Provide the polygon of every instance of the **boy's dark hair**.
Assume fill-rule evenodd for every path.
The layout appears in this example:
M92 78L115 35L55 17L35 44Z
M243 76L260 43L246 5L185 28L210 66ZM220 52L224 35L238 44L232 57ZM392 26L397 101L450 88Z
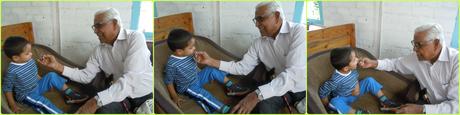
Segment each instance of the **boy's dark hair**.
M185 49L183 48L187 47L189 41L192 39L193 35L189 32L183 29L173 29L169 34L167 39L167 43L171 51L172 50L174 52L178 49Z
M13 56L17 56L21 54L26 46L26 45L30 43L24 38L19 36L11 36L6 39L3 45L3 50L5 54L8 58L12 59Z
M351 61L351 59L350 57L353 50L352 48L346 47L344 48L336 48L332 50L330 56L330 60L332 65L335 69L340 70L345 67L348 66Z

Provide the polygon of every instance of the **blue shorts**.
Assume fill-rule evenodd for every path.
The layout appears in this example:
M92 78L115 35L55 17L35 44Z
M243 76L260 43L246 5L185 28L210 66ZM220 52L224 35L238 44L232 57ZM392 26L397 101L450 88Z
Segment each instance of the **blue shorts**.
M198 73L198 82L195 84L190 85L186 90L185 92L201 106L202 106L204 110L208 112L212 111L217 110L224 106L224 104L213 96L213 95L203 88L203 85L208 83L213 80L215 80L219 82L220 83L224 84L224 79L227 74L226 72L210 67L206 67Z
M350 105L358 99L358 97L363 95L368 92L372 93L373 95L377 95L377 94L381 89L383 86L376 81L376 80L371 77L368 77L364 79L360 81L359 80L360 94L357 96L339 96L332 98L329 104L329 107L334 110L335 110L340 114L346 114L350 111L351 107L348 105Z
M63 89L62 90L63 85L68 81L62 77L54 72L50 72L44 76L38 82L38 84L36 88L26 96L22 103L24 103L30 106L35 110L40 113L55 114L62 114L63 112L50 101L45 97L42 95L46 92L53 88L57 89L58 91L62 91Z

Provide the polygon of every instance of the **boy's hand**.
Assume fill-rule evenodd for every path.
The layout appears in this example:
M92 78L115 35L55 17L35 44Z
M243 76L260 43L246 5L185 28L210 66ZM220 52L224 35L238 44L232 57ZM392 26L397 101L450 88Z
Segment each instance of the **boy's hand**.
M15 99L14 101L13 93L11 92L6 92L5 95L7 99L8 104L11 110L15 113L20 113L18 112L22 111L22 108L17 105Z
M16 106L9 107L11 108L11 109L14 113L18 113L22 111L23 109L20 107L16 105Z
M352 94L350 95L354 96L358 96L360 93L359 81L353 90L352 89Z
M176 96L178 97L173 99L174 103L176 103L176 104L180 109L181 107L183 102L184 104L185 100L178 96Z

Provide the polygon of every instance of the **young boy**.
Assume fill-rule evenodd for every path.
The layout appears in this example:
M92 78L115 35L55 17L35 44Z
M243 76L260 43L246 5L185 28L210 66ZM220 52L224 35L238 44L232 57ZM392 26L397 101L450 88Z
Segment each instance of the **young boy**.
M358 82L359 72L356 70L359 60L356 56L356 53L350 48L336 48L331 51L330 60L332 65L336 69L332 75L332 77L328 80L320 87L319 94L323 104L331 109L336 111L341 114L354 114L369 113L369 111L361 109L356 110L348 106L351 104L364 94L369 92L378 97L380 101L382 106L387 107L399 107L399 105L394 102L390 100L383 94L382 90L382 85L375 80L371 77L368 77ZM329 104L328 96L332 93L332 98Z
M9 106L13 112L18 113L21 109L16 104L16 101L23 103L30 106L38 112L43 113L54 113L52 114L64 113L60 109L56 107L53 103L43 96L43 94L52 88L54 88L63 92L67 100L66 103L77 103L82 102L88 98L88 96L79 94L75 92L65 84L68 81L57 74L53 72L48 73L41 78L38 74L37 66L32 58L32 52L31 45L28 41L21 37L9 37L5 42L3 48L5 54L11 61L8 68L6 77L3 81L3 91L6 95ZM13 91L15 94L15 101L13 97Z
M203 88L203 85L207 83L212 80L215 80L225 85L229 93L238 94L244 94L250 91L249 90L232 84L232 82L226 77L227 73L211 67L206 67L200 71L198 69L196 60L194 59L195 45L195 40L192 35L192 34L182 29L175 29L170 32L167 41L169 48L174 52L169 58L165 70L166 75L164 81L167 86L168 90L173 101L180 107L180 100L173 85L174 82L176 88L179 93L187 95L196 101L206 112L211 113L212 110L216 113L227 113L230 108L228 105L225 105L214 97L213 95Z

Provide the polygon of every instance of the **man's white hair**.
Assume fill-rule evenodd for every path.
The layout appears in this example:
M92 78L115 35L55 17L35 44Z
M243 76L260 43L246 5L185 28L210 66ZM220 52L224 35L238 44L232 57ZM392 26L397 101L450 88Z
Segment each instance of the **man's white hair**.
M442 45L444 45L444 36L442 26L440 24L432 23L431 24L427 24L423 25L420 26L415 29L415 33L424 32L426 32L427 33L426 38L427 40L438 39L439 39Z
M276 12L276 11L280 13L280 16L283 21L285 18L284 13L282 7L277 3L279 2L273 1L270 2L263 2L259 3L256 7L256 9L263 6L267 6L268 10L268 12Z
M103 21L107 21L112 20L112 19L117 20L117 24L121 29L122 25L122 21L120 15L120 13L114 8L105 8L107 9L103 9L96 12L94 16L101 15L105 16L102 18L104 18Z

